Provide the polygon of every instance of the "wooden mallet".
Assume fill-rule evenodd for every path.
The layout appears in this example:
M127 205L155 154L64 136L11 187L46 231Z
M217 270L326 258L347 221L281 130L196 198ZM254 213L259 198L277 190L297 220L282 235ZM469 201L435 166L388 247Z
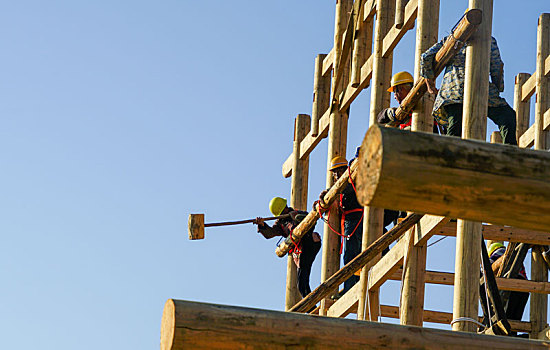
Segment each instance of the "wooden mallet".
M205 232L204 227L223 226L236 225L248 223L255 223L257 219L249 219L245 220L228 222L210 223L204 224L204 214L190 214L188 222L188 232L190 240L195 240L204 239ZM263 218L264 221L273 220L280 218L283 218L291 216L288 214L273 217Z

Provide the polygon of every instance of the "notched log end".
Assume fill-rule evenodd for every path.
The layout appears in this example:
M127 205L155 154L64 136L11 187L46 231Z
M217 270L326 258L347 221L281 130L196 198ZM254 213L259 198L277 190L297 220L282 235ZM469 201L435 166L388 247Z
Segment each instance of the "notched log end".
M357 189L357 196L360 203L364 206L369 206L375 194L379 180L382 167L382 126L375 124L369 128L362 143L359 158L358 173L356 177Z
M470 9L465 15L465 16L469 23L473 24L474 25L479 25L482 21L482 11L479 9Z
M175 305L173 299L168 299L165 304L162 317L161 325L161 329L160 350L171 350L173 346L174 342L175 326Z

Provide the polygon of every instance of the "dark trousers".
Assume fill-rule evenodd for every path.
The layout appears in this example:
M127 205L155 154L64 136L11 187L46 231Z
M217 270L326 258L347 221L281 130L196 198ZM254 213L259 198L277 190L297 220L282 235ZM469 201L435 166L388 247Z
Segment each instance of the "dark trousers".
M497 107L489 107L488 110L487 115L499 128L504 144L517 145L516 134L516 113L507 103L506 105ZM462 129L462 124L463 104L450 104L443 107L448 116L447 135L450 136L456 136L461 137Z
M301 244L300 266L297 270L297 278L298 288L302 298L311 293L311 289L309 284L311 269L313 262L321 247L321 242L313 242L312 232L308 232L302 239L300 242Z
M353 233L351 237L345 239L344 255L343 259L345 264L349 263L352 260L361 252L362 247L363 223L361 222L362 214L353 214L346 216L344 227L344 232L347 237ZM384 233L388 232L387 231L386 227L396 220L399 216L400 212L386 209L384 211ZM359 276L353 275L344 282L343 294L351 289L359 280ZM387 247L382 254L384 255L390 250Z
M362 213L353 213L347 215L344 225L344 233L347 237L353 233L352 236L344 239L344 255L343 259L345 264L349 263L352 260L361 252L362 245L363 225L361 220L362 216ZM359 276L353 275L344 282L343 294L344 293L351 289L359 280Z

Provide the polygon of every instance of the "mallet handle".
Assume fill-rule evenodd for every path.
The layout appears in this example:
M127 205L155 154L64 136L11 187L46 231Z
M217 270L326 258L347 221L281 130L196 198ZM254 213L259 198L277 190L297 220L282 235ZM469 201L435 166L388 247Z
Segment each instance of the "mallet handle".
M253 223L257 220L255 219L246 219L248 220L234 221L229 222L209 223L205 223L204 226L205 227L222 226L235 225L249 223ZM291 215L289 214L285 214L285 215L263 218L264 221L273 220L281 218L289 217Z

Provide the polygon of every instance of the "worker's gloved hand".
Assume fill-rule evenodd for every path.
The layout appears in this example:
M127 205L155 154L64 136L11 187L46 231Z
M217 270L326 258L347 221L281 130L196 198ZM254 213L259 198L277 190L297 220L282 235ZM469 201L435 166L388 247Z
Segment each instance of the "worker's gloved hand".
M320 193L319 198L320 202L321 200L321 204L322 204L326 203L324 201L324 197L328 192L328 190L324 190Z
M262 226L264 226L264 219L260 217L257 217L255 221L254 220L254 224L255 224L261 227Z
M292 220L294 221L296 220L296 216L300 213L297 211L292 211L290 212L289 213L289 214Z

